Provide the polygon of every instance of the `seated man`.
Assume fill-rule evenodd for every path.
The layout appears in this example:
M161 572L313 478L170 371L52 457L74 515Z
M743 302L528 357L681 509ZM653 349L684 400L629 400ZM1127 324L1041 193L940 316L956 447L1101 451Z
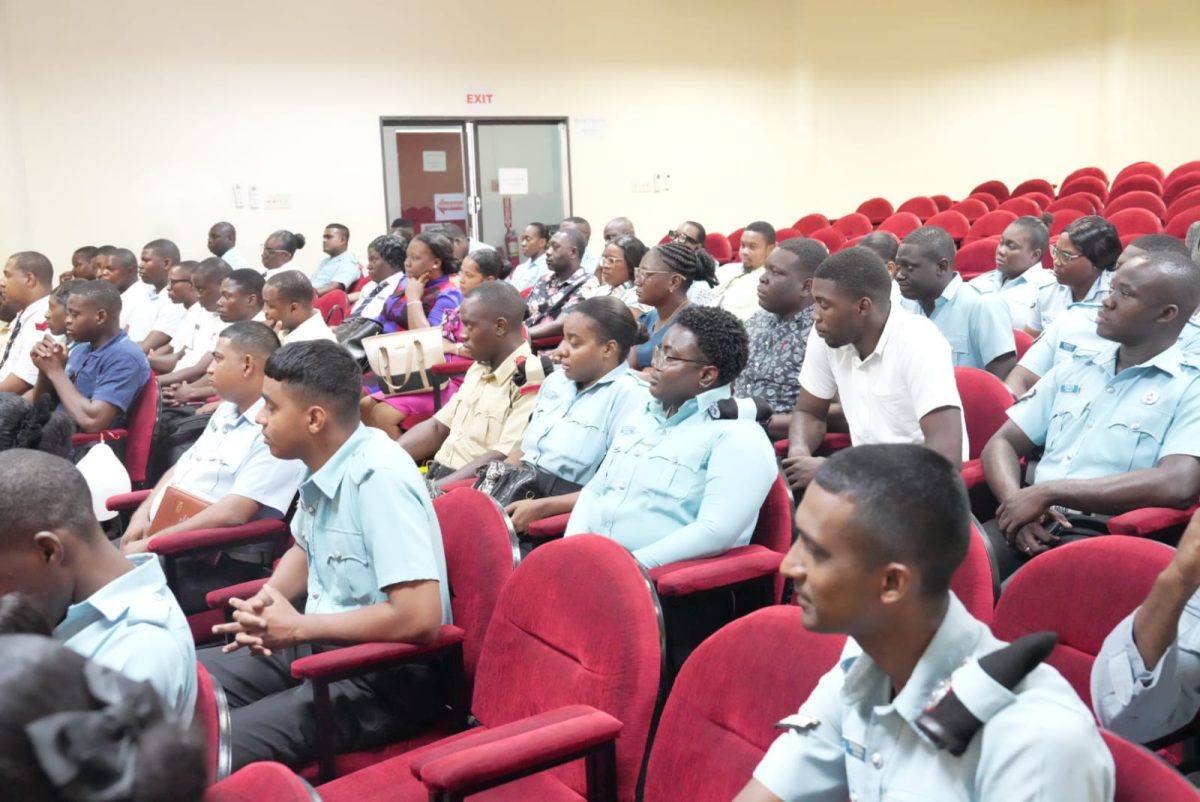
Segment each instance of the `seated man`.
M296 541L279 562L269 582L250 600L233 599L234 622L213 627L215 632L234 636L225 648L203 650L199 658L226 691L232 710L231 730L234 768L259 760L276 760L297 768L313 759L318 734L311 687L291 677L291 662L334 645L368 641L427 643L452 619L439 523L415 463L380 431L360 425L358 407L363 376L354 359L335 343L316 341L284 346L267 360L259 422L271 453L279 460L301 460L307 468L299 490L300 502L291 526ZM330 693L338 721L333 744L338 751L367 748L393 740L428 724L440 706L433 676L425 666L412 665L331 683ZM292 604L308 592L302 613Z
M44 336L45 322L53 278L53 268L49 260L39 252L27 251L14 254L5 262L0 289L0 300L15 311L8 339L0 348L0 391L21 394L28 392L36 383L38 371L31 358L32 349Z
M266 281L263 290L263 312L266 324L274 328L284 344L316 340L337 341L321 313L313 307L314 291L309 278L298 270L291 270L277 274Z
M1098 334L1112 343L1094 356L1083 355L1056 365L1008 411L1009 419L991 439L981 455L988 484L999 503L997 519L986 524L1002 579L1027 561L1061 542L1106 531L1106 517L1141 507L1189 507L1200 494L1200 369L1185 357L1176 340L1200 301L1200 267L1178 253L1159 252L1127 261L1111 278L1112 292L1105 298L1098 322ZM1031 457L1038 446L1045 449L1027 488L1022 486L1021 458Z
M796 714L782 720L783 729L734 802L867 799L918 799L928 802L1054 799L1081 802L1112 802L1115 782L1113 761L1086 707L1063 677L1049 665L1037 665L1011 691L980 670L977 659L1004 646L950 591L951 577L966 555L971 534L968 498L956 468L928 449L896 444L858 447L838 452L822 465L796 511L798 538L779 570L794 581L803 627L811 632L850 635L841 660L823 677ZM918 716L951 688L982 724L959 757L942 751L919 729Z
M341 224L333 223L326 226L323 235L323 250L326 256L316 267L311 280L318 294L323 295L334 290L348 292L361 276L361 270L357 259L348 249L349 229Z
M654 356L650 378L651 399L641 412L625 417L602 464L583 488L570 517L565 534L595 533L617 540L648 568L690 559L713 556L750 542L763 502L778 474L771 443L754 420L719 419L716 407L721 400L732 398L731 385L745 366L750 348L742 321L726 310L696 305L684 308Z
M858 246L872 250L883 260L892 279L890 299L893 307L902 307L904 300L895 277L897 271L896 258L899 246L899 241L891 232L881 231L875 231L866 235L859 241Z
M824 459L814 456L824 438L833 398L839 397L854 445L882 443L924 444L958 466L968 456L968 443L949 348L933 324L890 303L890 286L892 282L882 261L873 251L852 247L829 257L818 267L813 281L814 323L800 377L800 389L790 423L788 456L783 462L784 472L794 490L805 488Z
M169 343L169 351L156 353L150 357L150 363L155 372L160 374L160 384L165 386L198 379L204 376L215 343L223 324L217 313L222 284L232 271L220 258L212 257L198 263L191 274L192 289L197 302L188 309L176 335ZM172 270L171 286L175 288L183 279L185 269L176 268Z
M776 246L776 233L774 227L764 221L755 221L746 226L742 234L739 250L741 265L728 265L718 269L719 291L722 297L720 306L732 312L741 320L746 320L758 310L757 286L768 258Z
M237 526L259 518L283 518L298 487L303 466L299 461L281 461L271 455L256 418L262 407L263 369L268 358L280 347L277 337L265 325L250 320L229 325L220 335L208 372L213 386L221 400L198 439L158 481L151 496L133 513L121 542L126 553L145 551L150 541L159 536L199 529ZM184 521L161 529L152 536L149 531L168 487L178 488L211 504ZM205 591L254 578L255 571L240 564L210 573L228 579L222 583L210 582ZM186 609L205 609L202 596L197 603L181 598Z
M107 256L105 270L97 272L97 278L108 281L119 290L121 301L121 327L139 347L142 342L150 333L148 325L154 318L153 314L143 314L143 307L150 303L151 287L140 280L138 261L133 252L125 248L113 248Z
M144 285L144 299L129 321L130 336L141 345L143 352L148 354L168 344L176 334L186 312L185 307L171 299L168 286L170 270L181 262L178 247L171 240L159 239L147 243L142 250L139 275ZM148 332L139 340L136 335L143 331Z
M53 390L62 407L82 432L93 433L120 426L150 377L150 369L144 354L119 326L121 298L113 284L99 280L82 283L71 291L67 301L68 318L67 335L79 345L70 351L48 334L33 349L32 358L40 373L34 391L35 397Z
M996 268L973 279L967 284L983 294L997 293L1008 307L1013 328L1024 330L1029 326L1040 289L1057 283L1054 274L1042 266L1043 257L1049 246L1048 223L1037 217L1022 215L1005 228L996 247L995 258Z
M799 378L812 325L812 282L815 271L828 254L824 245L818 241L805 238L795 238L780 244L769 256L758 286L759 309L746 323L750 346L749 360L734 386L734 395L741 398L756 398L767 404L773 413L768 426L768 435L774 439L786 438L796 397L800 389Z
M628 217L620 216L609 221L605 226L602 233L604 241L606 245L624 236L636 237L634 224Z
M520 387L514 382L518 361L533 356L520 328L525 306L519 293L507 283L494 281L481 283L469 292L460 308L464 339L476 361L469 369L459 390L433 417L418 424L400 437L399 444L418 462L432 459L426 477L442 486L475 476L476 469L490 462L505 459L521 441L535 405L539 385L531 384Z
M208 249L214 256L223 260L233 271L250 267L250 263L239 251L236 246L237 234L235 227L230 222L222 221L214 224L209 231L207 241Z
M581 265L581 261L587 242L577 229L563 229L552 236L546 258L550 272L538 279L527 299L527 322L530 340L561 336L564 316L598 285L594 275Z
M599 266L600 252L594 250L590 247L591 229L589 221L579 216L571 216L561 221L556 230L561 231L575 230L583 237L584 248L580 252L580 264L589 276L596 277Z
M27 594L55 629L54 636L71 650L137 680L147 680L162 697L171 716L184 723L191 721L196 701L196 659L191 632L155 557L141 554L127 559L106 539L92 511L91 493L81 473L65 459L34 451L15 449L0 454L0 561L0 596L15 591ZM110 287L113 296L119 303L119 295Z
M550 236L546 225L539 222L532 222L524 228L520 242L521 254L525 259L514 268L506 280L520 291L531 290L540 278L549 272L546 256Z
M922 226L905 237L898 250L896 280L905 299L904 305L910 312L930 318L951 346L954 365L988 370L1003 381L1016 362L1013 326L1006 306L998 297L964 289L962 277L953 270L955 251L954 242L945 230L935 226Z
M468 236L460 226L454 223L442 223L437 226L440 233L444 235L452 243L454 259L460 263L467 255L478 250L494 250L493 246L487 243ZM433 227L427 226L423 230L427 231Z

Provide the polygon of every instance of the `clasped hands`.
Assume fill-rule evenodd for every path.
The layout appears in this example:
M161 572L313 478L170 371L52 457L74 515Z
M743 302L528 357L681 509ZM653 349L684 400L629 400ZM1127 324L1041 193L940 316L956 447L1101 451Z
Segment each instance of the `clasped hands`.
M1060 535L1052 533L1047 529L1057 522L1062 528L1070 528L1071 524L1063 514L1054 508L1045 491L1045 486L1032 485L1015 491L1002 501L997 510L997 524L1008 542L1023 553L1032 556L1048 550L1059 543Z
M257 656L271 656L274 651L296 645L301 642L299 633L304 617L277 589L268 584L262 587L257 594L247 600L232 598L229 603L234 610L232 622L213 626L213 633L223 635L233 635L233 640L222 647L223 652L230 653L244 647Z

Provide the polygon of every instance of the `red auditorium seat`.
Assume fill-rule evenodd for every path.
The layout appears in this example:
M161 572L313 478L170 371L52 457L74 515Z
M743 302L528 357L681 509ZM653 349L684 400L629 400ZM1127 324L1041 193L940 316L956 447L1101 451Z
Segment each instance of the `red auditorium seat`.
M1151 177L1158 181L1160 185L1165 181L1166 177L1161 167L1151 162L1145 161L1139 161L1127 166L1117 173L1114 179L1114 186L1124 178L1136 175L1142 175Z
M146 484L150 452L159 409L159 390L156 376L151 372L149 379L138 394L128 414L125 428L108 429L94 434L74 433L71 440L73 446L124 440L124 451L122 460L133 488L139 488Z
M725 264L733 261L733 250L728 239L722 234L715 232L707 234L705 241L705 250L716 260L718 264Z
M1172 543L1176 541L1200 506L1195 505L1185 510L1170 508L1141 508L1111 517L1107 523L1110 533L1138 537L1146 537L1163 542Z
M1178 166L1169 172L1163 180L1164 186L1173 179L1183 174L1200 171L1200 160L1186 162Z
M1168 204L1187 191L1200 187L1200 171L1180 174L1169 180L1164 187L1163 196L1163 200Z
M776 242L783 242L790 239L800 238L804 236L800 231L794 228L786 227L784 228L776 229Z
M846 215L833 222L831 227L843 233L847 238L868 233L873 229L873 225L868 217L862 214L855 212Z
M897 212L885 220L879 225L877 230L891 233L901 240L914 230L922 225L921 219L915 214L908 212Z
M993 211L999 208L1000 201L989 193L983 192L975 192L967 197L976 199L984 203L988 211Z
M937 194L929 196L935 203L939 211L945 211L951 208L953 203L952 199L948 196L943 194Z
M986 537L977 521L973 519L971 523L968 553L951 578L951 589L959 599L970 614L982 622L990 625L1000 588L998 569L993 564L989 554Z
M1138 191L1150 192L1161 199L1163 188L1161 181L1149 175L1129 175L1124 177L1116 179L1110 189L1109 200L1129 192Z
M1018 215L1010 211L1002 210L996 210L981 217L973 223L963 243L968 243L989 237L1001 235L1008 225L1017 219Z
M1059 236L1068 224L1082 217L1092 214L1091 212L1084 212L1073 208L1065 207L1052 213L1053 217L1049 230L1052 241Z
M1200 205L1200 186L1180 194L1167 207L1166 220L1170 220L1180 212Z
M801 232L802 236L809 237L812 232L830 225L828 218L824 215L819 213L812 213L799 218L791 227Z
M1139 208L1129 208L1107 216L1108 220L1117 230L1123 241L1125 237L1135 237L1147 234L1161 233L1163 229L1162 224L1157 215L1148 210Z
M803 628L797 607L775 606L752 613L725 626L702 643L685 662L666 701L648 758L643 799L658 802L728 802L745 786L761 758L780 733L774 724L797 711L815 688L819 679L837 663L845 644L846 636L812 633Z
M1064 181L1059 193L1060 197L1081 192L1086 192L1096 196L1101 202L1107 198L1108 190L1106 182L1098 177L1084 175Z
M1081 177L1094 178L1102 182L1107 186L1108 180L1106 173L1101 169L1097 167L1084 167L1076 170L1067 175L1062 183L1064 186L1073 180Z
M1190 225L1200 219L1200 198L1198 198L1196 206L1178 211L1174 217L1170 218L1163 232L1183 240L1185 236Z
M1176 770L1156 755L1143 747L1132 743L1106 730L1101 730L1101 735L1113 758L1115 766L1116 790L1113 802L1194 802L1197 797L1197 789Z
M858 246L867 235L859 235L846 240L839 248L838 251Z
M1090 193L1081 193L1061 197L1054 200L1045 207L1045 211L1055 214L1067 209L1076 210L1082 215L1094 214L1098 208L1093 201Z
M1023 196L1032 192L1039 193L1053 199L1055 194L1054 187L1050 182L1044 179L1030 179L1017 185L1013 191L1011 197Z
M230 737L229 707L225 694L219 683L208 672L202 663L197 662L197 696L193 721L203 738L207 761L209 782L213 783L229 775L232 764L232 743Z
M1010 193L1007 187L1002 181L996 180L989 180L980 184L973 189L970 194L974 195L975 193L983 192L988 194L995 198L997 202L1002 202L1006 200L1010 197Z
M248 765L208 789L203 798L204 802L313 802L318 799L311 785L282 764L270 762L256 762Z
M1127 209L1144 209L1151 212L1161 220L1166 218L1166 207L1161 198L1151 192L1141 191L1131 191L1111 199L1103 210L1103 216L1110 217L1115 213Z
M961 474L972 500L972 507L982 513L992 513L990 507L993 502L986 484L980 456L987 443L1007 419L1007 410L1013 405L1013 397L1002 381L986 371L967 367L955 367L956 385L963 404L963 413L968 439L968 460L962 465Z
M1018 216L1039 216L1042 212L1042 208L1032 197L1026 196L1016 196L1000 204L999 210L1008 211L1012 212Z
M325 802L460 798L502 785L504 789L477 799L553 801L591 799L634 800L661 684L664 657L659 604L642 568L619 543L599 536L580 535L545 545L531 553L503 588L482 645L471 711L480 725L320 786L317 791Z
M931 198L923 196L916 196L904 202L897 208L896 213L910 213L915 215L923 222L939 212L938 204Z
M863 202L857 209L856 213L866 216L872 225L876 226L884 220L894 214L894 209L891 203L882 197L875 197Z
M1028 192L1021 196L1034 201L1043 212L1044 212L1054 199L1053 194L1049 194L1038 192Z
M744 227L736 230L728 235L728 241L730 245L732 254L733 254L732 261L737 261L739 257L740 243L742 234L745 229Z
M964 281L969 281L978 276L995 269L995 253L1000 237L995 236L974 240L966 243L960 248L955 256L954 268L962 277Z
M967 198L951 207L951 211L957 211L964 215L971 224L989 211L988 207L983 201L976 197L972 198Z
M1021 329L1013 329L1016 348L1016 353L1018 362L1033 344L1033 336Z
M968 218L962 213L952 209L937 214L925 221L926 225L942 227L956 243L960 243L968 234L971 224Z
M338 325L343 321L348 313L349 305L346 293L342 290L336 289L317 296L314 301L314 305L322 314L327 324L331 327Z
M812 232L809 237L822 242L828 249L830 253L836 252L846 241L846 235L838 229L831 227L826 227Z

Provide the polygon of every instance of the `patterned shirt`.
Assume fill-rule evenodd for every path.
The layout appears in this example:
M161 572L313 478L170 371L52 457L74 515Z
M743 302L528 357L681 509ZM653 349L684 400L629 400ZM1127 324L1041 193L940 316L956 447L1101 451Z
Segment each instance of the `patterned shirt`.
M746 325L750 346L750 356L746 367L736 381L733 395L744 398L753 397L765 401L775 414L788 414L793 410L800 387L799 376L804 361L809 333L812 328L812 304L797 314L784 318L762 309L749 318Z
M590 292L594 290L598 283L593 274L581 267L565 279L560 280L554 273L549 273L539 278L527 300L528 318L526 322L529 327L558 319L568 312ZM549 314L564 296L568 299L558 307L557 313Z

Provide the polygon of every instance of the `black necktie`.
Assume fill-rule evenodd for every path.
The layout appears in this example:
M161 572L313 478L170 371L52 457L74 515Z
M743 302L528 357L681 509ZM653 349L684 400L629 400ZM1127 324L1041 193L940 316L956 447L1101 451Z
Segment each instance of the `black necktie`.
M19 315L14 321L10 329L9 337L4 350L3 357L0 357L0 367L6 364L10 353L19 335L21 327L21 320Z
M365 298L361 300L359 304L352 313L352 316L356 316L360 315L362 310L383 290L385 286L383 282L379 282L376 286Z

